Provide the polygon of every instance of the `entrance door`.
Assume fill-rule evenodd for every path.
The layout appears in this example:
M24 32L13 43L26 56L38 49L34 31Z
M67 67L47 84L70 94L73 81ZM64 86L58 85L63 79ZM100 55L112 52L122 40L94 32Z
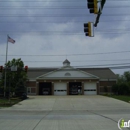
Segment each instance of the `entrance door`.
M58 82L56 83L54 83L54 95L67 95L67 83L61 82L63 83L59 82L61 83Z
M51 95L52 93L51 94L52 90L52 83L50 82L41 82L43 83L39 83L39 95Z
M96 90L97 86L96 88L96 82L87 82L89 83L84 83L84 95L97 95L97 88Z
M82 93L82 91L81 82L69 82L69 95L77 95Z

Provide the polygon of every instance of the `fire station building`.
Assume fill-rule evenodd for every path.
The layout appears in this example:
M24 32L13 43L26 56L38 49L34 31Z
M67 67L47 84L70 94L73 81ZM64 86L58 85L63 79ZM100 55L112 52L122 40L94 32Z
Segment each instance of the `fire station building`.
M117 79L115 74L108 68L75 68L71 66L70 67L70 63L67 59L63 62L63 66L60 68L29 68L28 72L27 91L28 95L73 95L79 95L77 94L84 95L94 95L106 93L111 93L112 91L111 89L113 84L115 84Z

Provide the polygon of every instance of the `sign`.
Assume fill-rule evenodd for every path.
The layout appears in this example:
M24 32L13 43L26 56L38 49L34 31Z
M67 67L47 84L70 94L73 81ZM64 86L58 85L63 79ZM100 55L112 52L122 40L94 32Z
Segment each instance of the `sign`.
M17 71L17 66L11 66L11 71Z

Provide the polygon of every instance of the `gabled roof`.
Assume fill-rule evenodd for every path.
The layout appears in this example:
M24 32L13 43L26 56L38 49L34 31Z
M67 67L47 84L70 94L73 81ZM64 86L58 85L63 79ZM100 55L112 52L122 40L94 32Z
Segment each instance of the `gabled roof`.
M42 75L36 78L39 80L42 79L98 79L100 78L96 76L88 73L84 71L74 68L70 66L66 66L62 67L58 69L48 73Z

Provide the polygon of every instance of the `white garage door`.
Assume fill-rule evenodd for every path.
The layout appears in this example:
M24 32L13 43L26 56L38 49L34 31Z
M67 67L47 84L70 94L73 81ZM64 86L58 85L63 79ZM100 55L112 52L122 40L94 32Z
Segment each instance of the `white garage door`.
M67 83L54 83L54 95L67 95Z
M84 83L84 95L96 95L97 93L97 91L96 82L91 82L89 83Z

